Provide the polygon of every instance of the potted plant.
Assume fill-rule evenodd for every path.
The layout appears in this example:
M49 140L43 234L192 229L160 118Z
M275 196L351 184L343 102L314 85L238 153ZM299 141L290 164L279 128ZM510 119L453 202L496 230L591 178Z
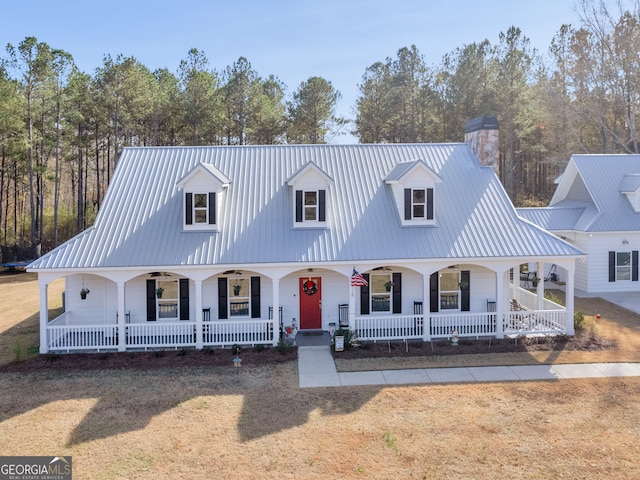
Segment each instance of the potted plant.
M88 293L89 295L90 291L88 288L82 288L80 292L81 298L82 300L86 299L87 295Z
M157 298L162 298L163 293L164 289L165 288L160 287L156 289L155 293Z
M531 279L533 286L533 287L537 287L537 286L541 279L538 277L534 277Z
M241 285L237 284L233 286L233 292L235 296L238 296L240 292L241 288Z
M459 287L461 290L465 290L469 288L469 282L464 281L460 281L462 282L459 282Z
M384 285L385 288L387 292L389 292L394 284L393 283L392 281L387 281Z

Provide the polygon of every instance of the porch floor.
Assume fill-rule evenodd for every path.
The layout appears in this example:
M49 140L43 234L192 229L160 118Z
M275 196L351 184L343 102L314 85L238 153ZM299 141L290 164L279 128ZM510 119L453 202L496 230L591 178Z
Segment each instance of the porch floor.
M296 345L300 347L315 346L330 346L331 342L331 338L329 332L325 331L317 330L304 330L300 331L296 334L295 341Z

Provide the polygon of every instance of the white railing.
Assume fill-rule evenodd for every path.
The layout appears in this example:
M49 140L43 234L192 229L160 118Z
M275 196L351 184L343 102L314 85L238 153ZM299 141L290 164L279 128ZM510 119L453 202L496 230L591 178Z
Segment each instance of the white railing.
M163 322L133 323L127 324L125 328L126 332L126 343L127 347L138 348L149 348L170 347L172 348L194 346L196 345L196 326L194 322L184 321L167 323Z
M566 310L523 310L521 311L511 311L505 314L503 328L505 335L514 334L519 334L523 335L530 334L559 334L567 332L567 314Z
M242 345L273 344L274 340L273 320L216 320L203 323L203 342L205 346L221 346Z
M364 340L409 339L421 339L423 336L423 315L415 315L372 316L364 317L356 317L355 322L355 330L359 339Z
M448 338L452 336L453 331L456 331L459 337L469 337L492 336L496 334L496 319L497 314L494 312L463 312L454 314L433 314L430 318L430 334L431 338Z
M47 328L47 351L58 351L97 350L116 349L118 345L118 332L117 325L112 324L108 325L86 326L72 325L51 325L51 322Z

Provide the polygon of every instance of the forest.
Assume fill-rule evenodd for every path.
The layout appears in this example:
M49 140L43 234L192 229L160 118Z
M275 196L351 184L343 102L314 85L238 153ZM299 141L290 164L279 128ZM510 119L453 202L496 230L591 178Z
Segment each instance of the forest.
M526 34L514 26L499 34L496 45L486 40L460 46L444 56L437 65L429 65L415 45L401 47L396 54L368 66L357 81L359 92L352 119L336 116L336 105L341 96L329 80L314 75L291 91L275 75L261 76L244 56L219 71L212 68L204 51L191 48L174 73L165 69L151 71L133 57L105 55L94 73L81 72L74 64L72 53L60 50L30 35L17 45L7 45L0 62L0 245L40 246L43 254L93 224L124 146L235 145L329 143L339 131L349 131L362 143L461 142L465 121L486 114L496 116L500 123L500 177L515 206L545 205L554 191L554 182L573 153L640 153L637 113L640 107L640 8L637 0L628 8L609 9L603 0L581 0L578 25L560 25L545 53L532 48Z

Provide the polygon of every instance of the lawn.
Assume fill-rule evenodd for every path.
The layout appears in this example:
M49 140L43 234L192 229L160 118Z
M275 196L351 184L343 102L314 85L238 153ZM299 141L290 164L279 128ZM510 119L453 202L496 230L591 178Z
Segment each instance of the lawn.
M298 389L296 361L270 365L243 366L237 378L231 366L208 366L74 370L45 368L36 372L0 372L0 455L72 455L75 479L158 478L269 478L458 479L640 478L640 378L623 378L510 383ZM3 363L13 361L16 339L27 348L37 343L38 284L31 274L0 276L0 354ZM639 361L637 316L606 303L598 304L602 318L596 326L600 334L615 337L617 348L604 352L588 352L588 362L603 356L603 361ZM50 287L50 298L60 297L61 284ZM561 352L546 361L564 360L571 352ZM472 364L484 355L460 356Z

